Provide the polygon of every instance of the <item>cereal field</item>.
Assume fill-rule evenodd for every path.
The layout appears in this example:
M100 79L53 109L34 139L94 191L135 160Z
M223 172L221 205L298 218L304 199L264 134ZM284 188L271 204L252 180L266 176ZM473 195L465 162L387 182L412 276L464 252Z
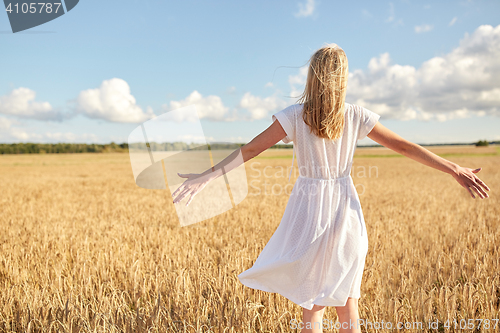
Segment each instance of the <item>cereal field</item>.
M0 155L0 332L290 332L292 320L301 321L302 308L279 295L249 289L238 282L237 275L251 266L279 224L287 202L289 190L287 169L291 162L291 150L268 151L246 164L250 192L247 198L234 209L204 222L181 228L168 190L147 190L135 186L128 154ZM450 320L450 332L500 331L494 319L500 319L500 201L497 192L500 188L500 147L436 147L431 150L463 166L484 169L478 174L491 188L489 200L472 199L450 176L384 149L357 148L352 175L361 200L368 231L369 247L361 290L360 317L372 322L406 323L405 332L447 331L443 324ZM464 323L473 319L485 319L480 329L463 328ZM334 308L327 308L324 318L333 323L337 320ZM362 327L363 332L391 332L396 329L378 328ZM439 325L429 329L431 322Z

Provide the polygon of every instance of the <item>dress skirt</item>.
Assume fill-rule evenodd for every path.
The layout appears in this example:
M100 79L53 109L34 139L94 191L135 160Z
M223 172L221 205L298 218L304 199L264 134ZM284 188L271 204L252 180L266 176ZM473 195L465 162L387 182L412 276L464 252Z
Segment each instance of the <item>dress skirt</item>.
M314 305L327 306L345 306L348 297L359 298L362 278L368 246L368 241L365 223L358 195L350 175L345 177L328 179L299 176L294 186L281 221L278 227L251 268L238 275L240 282L251 288L279 294L302 307L311 310Z

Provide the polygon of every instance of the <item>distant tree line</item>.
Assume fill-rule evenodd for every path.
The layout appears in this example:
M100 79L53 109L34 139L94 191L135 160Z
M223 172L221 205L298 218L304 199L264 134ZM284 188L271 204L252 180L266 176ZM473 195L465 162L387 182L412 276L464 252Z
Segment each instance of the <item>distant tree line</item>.
M34 154L67 153L93 153L116 152L128 152L128 143L118 144L112 142L109 144L97 144L63 143L57 143L53 144L45 143L26 143L0 144L0 154Z
M86 153L129 152L129 143L123 143L119 144L112 142L108 144L63 143L57 143L53 144L45 143L24 143L0 144L0 154L43 154L66 153ZM151 142L148 147L153 151L172 151L199 150L208 149L207 145L193 143L177 142L171 142L161 143ZM210 149L214 150L221 149L237 149L245 144L235 143L215 143L210 145ZM498 141L490 142L485 140L481 140L471 145L482 146L487 146L490 144L500 144ZM294 146L290 144L276 144L270 149L290 149ZM147 149L146 145L142 143L130 144L130 149ZM467 145L467 143L463 143L459 145Z
M114 142L107 144L64 143L11 143L13 144L0 143L0 154L46 154L69 153L96 153L119 152L129 152L129 143L124 143L118 144ZM208 146L194 143L176 142L158 143L152 142L148 145L152 151L174 151L193 150L208 149ZM245 144L216 143L210 145L210 149L237 149ZM141 149L143 150L147 149L144 143L139 144L131 144L130 149ZM270 148L292 148L292 145L279 144Z
M489 142L485 140L481 140L479 141L474 145L479 146L488 146L489 144Z

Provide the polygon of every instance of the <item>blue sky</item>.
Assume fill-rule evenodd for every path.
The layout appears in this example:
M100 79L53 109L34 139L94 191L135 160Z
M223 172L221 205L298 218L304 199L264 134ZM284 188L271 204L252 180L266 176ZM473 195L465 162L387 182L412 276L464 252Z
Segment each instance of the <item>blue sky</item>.
M304 66L312 53L325 43L338 43L347 53L350 71L347 101L364 106L381 115L380 122L402 136L417 143L473 142L481 139L500 140L500 58L500 2L496 1L359 1L345 2L303 0L297 1L176 1L142 0L106 1L82 0L72 11L55 20L23 32L12 34L6 12L0 15L0 142L126 142L130 132L146 119L194 103L203 116L202 125L208 140L239 142L247 142L271 124L271 115L297 100L289 96L302 90L305 77ZM373 143L368 138L359 144Z

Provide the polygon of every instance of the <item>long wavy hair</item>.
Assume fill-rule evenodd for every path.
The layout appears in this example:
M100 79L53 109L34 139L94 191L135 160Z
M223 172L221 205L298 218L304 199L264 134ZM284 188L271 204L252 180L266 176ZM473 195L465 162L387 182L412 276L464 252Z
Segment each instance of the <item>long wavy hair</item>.
M306 85L303 93L299 98L298 103L303 105L303 117L304 121L310 128L311 132L322 138L334 140L342 136L344 125L344 114L345 100L348 76L348 61L345 52L335 44L328 44L318 50L310 57Z

